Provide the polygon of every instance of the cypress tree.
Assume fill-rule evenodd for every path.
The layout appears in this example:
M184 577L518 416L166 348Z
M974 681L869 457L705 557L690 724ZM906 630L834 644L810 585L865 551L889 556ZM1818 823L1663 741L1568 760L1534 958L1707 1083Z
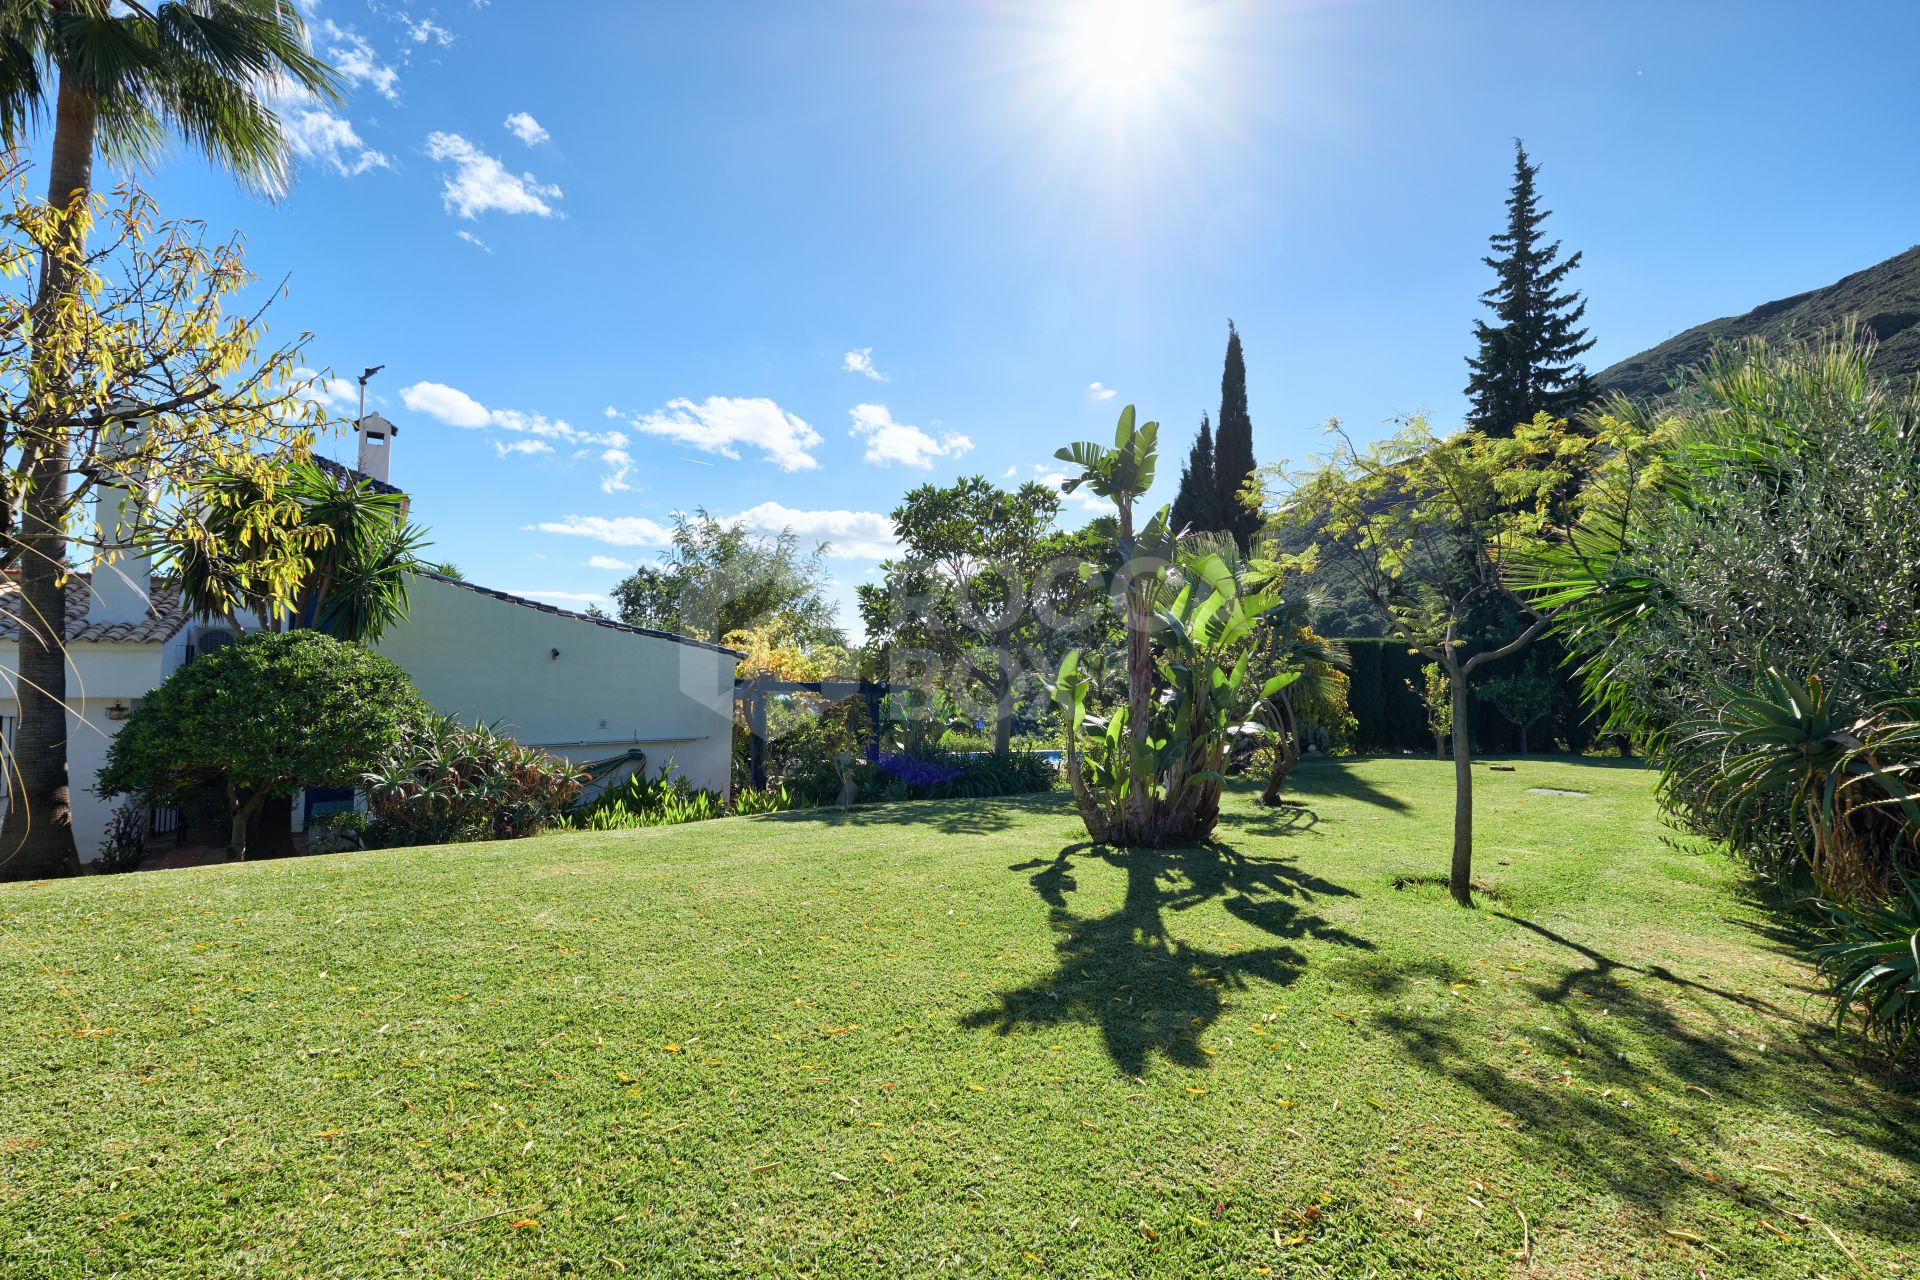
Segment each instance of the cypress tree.
M1214 447L1209 418L1203 414L1199 430L1181 475L1178 492L1172 507L1171 519L1174 530L1188 529L1198 532L1209 532L1221 529L1214 474Z
M1531 163L1523 144L1516 138L1514 180L1506 205L1509 218L1506 230L1489 238L1495 253L1482 260L1497 273L1497 283L1481 296L1498 323L1474 322L1479 354L1468 359L1472 377L1465 391L1473 403L1468 422L1486 434L1504 436L1543 411L1555 417L1571 417L1594 397L1594 387L1578 357L1595 345L1579 325L1587 305L1578 291L1560 291L1567 276L1582 261L1580 251L1559 262L1560 242L1542 244L1541 225L1552 211L1539 208L1535 182L1540 167Z
M1249 550L1253 536L1262 521L1258 512L1241 505L1240 491L1256 467L1252 444L1252 429L1247 399L1245 366L1240 338L1231 320L1222 379L1222 395L1214 443L1214 479L1221 528L1232 532L1243 553Z

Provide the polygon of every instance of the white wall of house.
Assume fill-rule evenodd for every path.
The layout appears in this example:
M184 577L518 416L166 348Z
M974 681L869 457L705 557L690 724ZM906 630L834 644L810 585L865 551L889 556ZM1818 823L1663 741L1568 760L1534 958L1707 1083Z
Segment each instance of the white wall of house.
M95 860L113 807L92 792L111 740L121 726L107 714L110 707L129 708L161 679L165 646L160 643L142 644L72 642L68 678L68 759L74 842L82 862ZM0 711L10 726L17 723L17 643L0 647L0 674L7 696L0 700ZM5 794L0 790L0 810L4 810Z
M735 655L706 646L601 625L580 617L547 612L449 582L415 578L408 617L391 628L375 649L405 669L426 700L442 713L494 723L519 741L580 762L604 759L636 746L646 751L649 773L669 762L694 785L728 794Z

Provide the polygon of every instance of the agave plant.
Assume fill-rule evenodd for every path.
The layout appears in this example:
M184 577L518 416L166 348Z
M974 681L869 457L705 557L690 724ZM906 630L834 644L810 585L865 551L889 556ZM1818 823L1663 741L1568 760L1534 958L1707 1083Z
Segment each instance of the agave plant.
M1835 1023L1844 1029L1850 1015L1857 1017L1865 1033L1899 1053L1920 1042L1920 880L1909 882L1904 893L1881 904L1863 906L1822 903L1830 920L1831 940L1813 952L1836 994Z

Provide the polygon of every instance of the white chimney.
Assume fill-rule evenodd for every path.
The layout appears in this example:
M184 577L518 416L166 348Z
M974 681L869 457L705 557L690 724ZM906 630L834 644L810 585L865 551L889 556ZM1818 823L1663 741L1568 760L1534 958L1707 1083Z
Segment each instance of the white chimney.
M89 623L129 623L142 621L150 615L151 555L136 544L139 523L152 498L131 474L116 465L136 452L144 442L147 425L141 418L109 425L99 445L104 478L97 488L96 516L99 547L92 569L87 618Z
M367 477L385 483L390 483L390 455L397 428L376 411L363 417L358 424L359 441L357 470Z

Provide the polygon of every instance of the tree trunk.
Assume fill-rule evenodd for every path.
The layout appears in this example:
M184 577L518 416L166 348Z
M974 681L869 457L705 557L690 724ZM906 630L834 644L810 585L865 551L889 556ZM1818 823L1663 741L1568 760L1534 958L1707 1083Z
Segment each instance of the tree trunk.
M248 852L257 857L279 857L292 856L296 851L292 836L292 819L294 798L290 796L273 796L263 801L256 812L248 842Z
M1448 664L1453 713L1453 750L1456 798L1453 844L1449 884L1451 896L1462 907L1473 907L1471 885L1473 826L1473 807L1469 724L1468 689L1464 673L1454 664Z
M1296 718L1288 693L1284 690L1273 697L1279 723L1279 740L1274 749L1274 762L1260 803L1267 806L1276 806L1282 804L1282 791L1291 772L1302 757Z
M248 836L254 815L267 797L264 791L257 791L243 800L229 782L228 793L231 814L228 855L244 861L248 850Z
M1150 623L1148 603L1136 578L1136 566L1130 563L1135 553L1132 505L1130 501L1120 505L1120 533L1129 561L1121 569L1128 575L1126 592L1127 614L1129 733L1131 748L1128 769L1131 785L1128 797L1128 808L1135 828L1142 830L1147 826L1149 778L1141 774L1135 762L1142 756L1148 739L1152 670L1148 631Z
M992 687L995 698L995 717L993 751L997 756L1009 753L1014 719L1013 682L1007 670L1009 660L1003 649L997 651L996 658L998 672Z
M20 588L25 623L19 643L18 715L13 759L8 770L9 805L0 834L0 879L42 878L76 868L67 762L67 658L64 642L66 550L64 522L72 443L69 423L43 420L24 442L30 482L21 520ZM90 194L96 119L95 105L61 76L51 157L48 202L61 210ZM43 253L38 290L31 313L35 345L33 359L46 386L60 388L69 377L45 348L46 333L59 320L61 300L75 288L70 259ZM77 241L83 233L80 223L68 222L67 233Z

